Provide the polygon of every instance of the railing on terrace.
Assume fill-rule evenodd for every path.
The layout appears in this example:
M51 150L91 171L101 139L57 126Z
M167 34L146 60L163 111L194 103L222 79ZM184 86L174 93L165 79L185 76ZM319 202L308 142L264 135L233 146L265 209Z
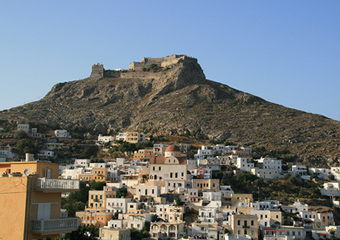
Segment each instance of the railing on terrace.
M59 219L39 220L33 220L33 232L38 233L50 232L54 231L58 231L73 230L78 228L78 218L67 218L63 219Z
M75 190L79 190L80 182L79 180L65 179L56 179L42 178L38 178L37 180L36 189L39 190L63 190L68 191Z

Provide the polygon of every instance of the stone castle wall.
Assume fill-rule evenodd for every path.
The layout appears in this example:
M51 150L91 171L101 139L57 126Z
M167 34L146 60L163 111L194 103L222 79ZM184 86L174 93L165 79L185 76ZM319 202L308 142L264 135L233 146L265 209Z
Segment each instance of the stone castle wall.
M190 59L194 59L197 63L197 59L191 58L185 55L171 55L171 56L160 58L143 58L141 62L133 62L129 64L129 69L132 70L139 71L143 69L144 68L148 68L153 64L155 64L160 67L166 67L175 64L177 64L180 59L186 60Z
M121 71L109 70L104 70L104 77L113 78L120 78L122 73Z
M93 64L92 67L92 71L90 77L94 77L98 78L99 77L103 77L104 75L104 69L103 64L96 63L98 64Z
M153 73L149 72L145 73L142 68L149 68L152 64L156 64L157 66L165 68L166 67L177 64L181 59L185 62L192 62L197 63L197 59L189 57L185 55L173 55L168 57L158 58L143 58L141 62L132 62L129 66L129 70L105 70L102 64L93 64L92 67L91 77L98 78L105 78L103 77L112 78L145 78L159 77L160 73Z
M111 70L105 70L103 66L103 64L101 64L97 63L99 64L94 64L92 65L92 69L91 76L89 77L101 78L106 77L113 78L117 78L121 77L121 71Z

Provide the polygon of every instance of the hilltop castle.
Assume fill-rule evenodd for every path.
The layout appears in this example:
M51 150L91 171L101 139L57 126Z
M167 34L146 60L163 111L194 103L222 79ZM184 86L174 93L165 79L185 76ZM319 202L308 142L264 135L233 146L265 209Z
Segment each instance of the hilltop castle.
M105 70L103 66L103 64L96 64L92 65L92 68L91 77L120 77L122 72L131 71L143 71L143 69L145 69L149 68L153 65L162 68L170 67L181 62L192 62L197 63L197 59L195 58L189 57L185 55L173 55L169 56L160 58L146 58L144 57L141 62L133 62L129 64L129 69L127 70Z

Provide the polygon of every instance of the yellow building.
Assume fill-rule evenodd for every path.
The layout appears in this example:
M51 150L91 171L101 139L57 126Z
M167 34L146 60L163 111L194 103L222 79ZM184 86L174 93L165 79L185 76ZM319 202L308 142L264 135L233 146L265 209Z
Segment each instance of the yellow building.
M108 181L108 169L106 168L93 168L91 172L82 174L79 174L79 179L84 182L99 181L103 182L104 181Z
M100 239L105 240L112 240L110 239L119 240L130 240L130 229L122 229L104 228L100 228L99 231L99 235Z
M219 191L220 190L219 179L192 179L192 186L193 188L197 188L200 192L202 190L206 190Z
M140 149L140 150L134 152L133 159L134 160L140 161L145 160L147 160L150 159L153 155L154 157L153 150L144 149Z
M78 226L78 218L61 218L61 192L71 192L79 190L79 180L57 179L59 171L59 165L48 162L44 162L32 161L30 162L6 162L0 163L0 191L1 195L0 200L0 239L20 240L24 239L26 240L48 238L58 238L60 233L65 233L77 230Z
M109 198L115 198L116 196L116 191L114 191L112 187L107 187L106 185L102 191L98 190L95 190L89 191L88 207L85 208L85 211L80 211L76 212L76 216L79 217L79 221L81 225L93 225L97 226L102 227L107 225L108 221L112 219L113 213L111 212L106 212L106 199Z
M137 143L141 142L141 143L145 142L145 134L137 132L123 132L125 133L120 133L116 136L116 140L125 141L131 143Z
M243 215L232 215L232 225L231 227L233 231L233 234L236 235L243 237L248 235L249 236L253 239L258 239L258 219L256 215L247 215L241 214Z
M240 202L249 202L247 203L253 202L253 195L251 194L231 194L231 205L233 206Z

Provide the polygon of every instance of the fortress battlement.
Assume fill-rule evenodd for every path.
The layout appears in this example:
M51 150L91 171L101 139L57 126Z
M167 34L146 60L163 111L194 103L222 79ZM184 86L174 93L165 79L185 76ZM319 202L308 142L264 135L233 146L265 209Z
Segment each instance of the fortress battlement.
M151 57L146 58L144 57L141 62L133 62L129 64L129 70L120 69L114 70L105 70L103 64L98 63L92 65L92 69L91 76L89 77L98 78L102 78L106 77L111 78L119 78L128 74L130 78L131 77L132 77L137 73L133 74L132 75L132 71L141 71L144 69L150 68L153 65L157 65L158 67L165 68L177 64L181 62L190 62L197 63L197 59L195 58L189 57L185 55L173 55L169 56L160 58L149 58Z
M173 55L169 56L160 58L146 58L144 57L141 62L133 62L129 64L129 70L134 70L136 71L143 70L143 68L149 68L150 66L154 64L160 67L167 67L176 64L182 59L182 61L191 60L191 61L194 60L197 64L197 59L183 55Z
M121 71L117 70L105 70L103 66L103 64L97 63L92 65L92 69L91 76L89 77L94 77L99 78L108 77L117 78L121 76Z

